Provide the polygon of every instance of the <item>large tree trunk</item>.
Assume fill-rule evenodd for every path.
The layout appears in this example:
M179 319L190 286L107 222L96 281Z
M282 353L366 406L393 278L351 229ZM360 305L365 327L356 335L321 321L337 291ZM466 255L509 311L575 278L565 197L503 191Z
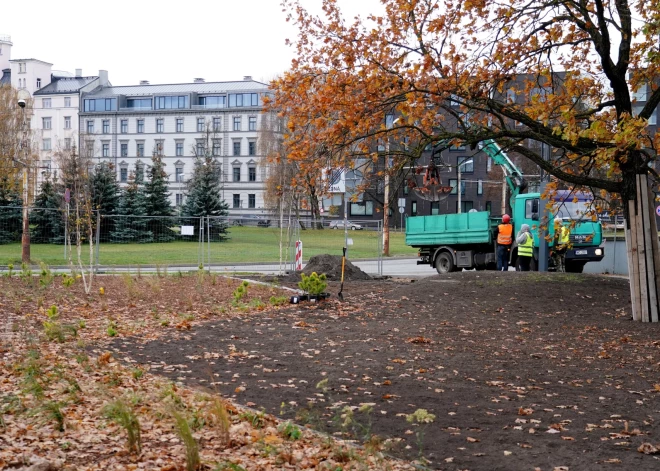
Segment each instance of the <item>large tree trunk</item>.
M645 322L659 322L658 295L660 291L659 279L660 263L660 254L654 204L654 196L648 185L648 179L646 175L636 175L635 180L636 193L627 197L627 214L626 239L633 320Z

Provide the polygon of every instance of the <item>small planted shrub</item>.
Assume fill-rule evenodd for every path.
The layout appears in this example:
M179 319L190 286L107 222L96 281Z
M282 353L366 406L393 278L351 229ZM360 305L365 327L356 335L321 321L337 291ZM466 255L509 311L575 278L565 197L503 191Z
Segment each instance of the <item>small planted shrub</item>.
M198 444L193 435L187 419L180 412L173 408L172 408L171 413L174 419L175 430L183 442L186 450L186 471L195 471L199 469L201 464Z
M324 274L319 275L315 272L313 272L308 276L301 273L301 280L298 285L302 290L310 295L319 295L325 292L326 287L327 289L326 275Z
M243 281L234 291L232 294L233 298L233 304L237 304L247 295L248 291L249 284L247 281Z
M107 404L103 409L103 413L106 418L113 421L126 430L127 434L127 447L129 452L134 452L139 454L141 449L141 430L139 421L133 410L121 399L117 399Z

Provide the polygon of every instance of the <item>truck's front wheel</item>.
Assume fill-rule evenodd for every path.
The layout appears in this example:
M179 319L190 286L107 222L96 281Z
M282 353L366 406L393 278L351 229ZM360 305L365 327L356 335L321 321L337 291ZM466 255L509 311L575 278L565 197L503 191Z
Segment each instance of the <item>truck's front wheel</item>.
M439 254L435 262L435 268L439 274L444 274L452 272L454 269L454 264L453 259L449 253L445 252Z

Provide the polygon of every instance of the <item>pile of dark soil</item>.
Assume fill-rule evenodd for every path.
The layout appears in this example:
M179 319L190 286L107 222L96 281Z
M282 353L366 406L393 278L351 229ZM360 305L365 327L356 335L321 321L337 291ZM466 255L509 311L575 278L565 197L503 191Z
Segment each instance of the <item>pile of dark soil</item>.
M329 280L341 280L342 257L336 255L323 254L311 257L302 272L309 276L313 272L320 274L325 274ZM354 265L348 260L346 260L344 270L344 279L347 281L370 280L373 278Z

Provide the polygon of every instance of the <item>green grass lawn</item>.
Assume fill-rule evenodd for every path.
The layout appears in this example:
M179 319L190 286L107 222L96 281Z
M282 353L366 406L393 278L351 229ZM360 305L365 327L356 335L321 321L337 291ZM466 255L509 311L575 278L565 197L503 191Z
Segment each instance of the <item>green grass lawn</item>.
M242 227L230 227L229 232L230 241L204 244L205 261L210 250L211 264L271 263L277 263L280 258L280 228ZM101 243L99 251L99 264L104 265L154 265L197 264L200 258L198 242L176 242L167 243L133 244L119 244ZM303 257L306 262L311 256L326 253L341 256L344 243L344 230L311 230L301 231L300 237L303 242ZM349 245L349 259L378 258L379 233L372 231L349 231L349 238L353 240L353 245ZM31 258L34 263L42 262L50 266L66 264L63 245L31 244ZM21 243L0 245L0 265L14 264L16 268L20 267L21 253ZM392 232L390 236L390 255L416 255L416 250L404 245L404 233ZM293 259L293 243L287 251L286 242L282 248L283 256L286 261ZM82 252L84 261L88 261L89 247L85 245Z

